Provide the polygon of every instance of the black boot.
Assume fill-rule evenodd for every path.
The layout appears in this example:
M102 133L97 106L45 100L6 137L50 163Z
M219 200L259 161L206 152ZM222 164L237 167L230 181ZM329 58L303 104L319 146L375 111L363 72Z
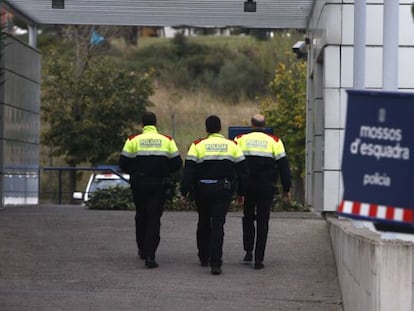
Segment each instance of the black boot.
M157 268L159 266L157 262L153 259L149 257L145 260L145 265L148 269Z
M218 266L211 266L211 274L216 275L220 275L222 272L221 268Z
M143 250L138 249L138 254L139 258L143 260L147 258L146 257L142 251Z
M247 251L243 259L243 262L248 263L252 262L253 259L253 255L251 251Z

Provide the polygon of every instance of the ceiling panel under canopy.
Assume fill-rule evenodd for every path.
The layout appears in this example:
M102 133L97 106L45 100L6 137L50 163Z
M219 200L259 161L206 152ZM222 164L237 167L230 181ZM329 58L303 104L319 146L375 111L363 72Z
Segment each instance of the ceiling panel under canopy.
M155 26L183 26L206 27L219 27L236 26L252 28L290 28L305 29L310 15L314 0L256 0L256 12L244 12L244 0L114 0L57 0L64 2L64 9L52 8L52 0L8 0L4 3L30 21L36 24L73 24L96 25Z

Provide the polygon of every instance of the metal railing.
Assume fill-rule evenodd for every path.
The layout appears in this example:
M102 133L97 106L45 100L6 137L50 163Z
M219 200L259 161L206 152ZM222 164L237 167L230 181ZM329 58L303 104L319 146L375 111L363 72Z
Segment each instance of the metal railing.
M98 166L96 167L41 167L40 170L45 171L57 171L58 175L58 184L57 195L58 193L57 202L58 204L62 204L63 200L63 172L68 171L95 171L110 172L118 176L123 180L124 180L128 182L130 181L123 176L121 171L115 166Z

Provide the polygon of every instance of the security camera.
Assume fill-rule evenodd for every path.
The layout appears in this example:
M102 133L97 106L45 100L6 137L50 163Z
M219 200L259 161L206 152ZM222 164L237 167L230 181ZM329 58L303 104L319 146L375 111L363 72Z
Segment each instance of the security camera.
M65 7L65 5L64 0L52 0L52 9L64 9Z
M306 45L305 41L297 41L292 47L293 52L297 54L300 53L306 53Z
M298 58L302 58L306 56L307 54L307 45L305 41L297 41L292 47L293 52L297 55Z

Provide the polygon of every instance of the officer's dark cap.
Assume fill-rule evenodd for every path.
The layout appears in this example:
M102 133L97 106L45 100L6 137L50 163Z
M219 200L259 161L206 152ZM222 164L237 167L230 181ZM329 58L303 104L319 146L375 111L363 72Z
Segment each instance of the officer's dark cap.
M212 115L208 117L205 122L206 127L206 131L209 133L217 133L221 131L221 122L219 118L219 117Z
M156 125L157 121L156 116L153 112L147 111L143 113L141 120L143 126L150 125Z

